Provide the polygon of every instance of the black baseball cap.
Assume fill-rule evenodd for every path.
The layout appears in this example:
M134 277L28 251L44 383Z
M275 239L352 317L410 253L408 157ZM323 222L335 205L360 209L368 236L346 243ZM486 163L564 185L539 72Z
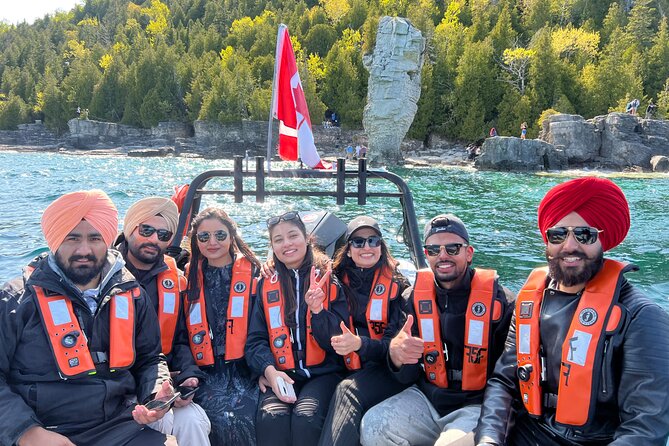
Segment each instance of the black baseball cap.
M456 216L452 214L442 214L432 218L426 225L424 231L424 242L426 243L427 239L433 234L445 232L455 234L461 237L469 245L469 238L467 230L463 222Z
M359 229L364 228L370 228L374 230L380 237L382 234L377 221L374 218L366 216L360 216L355 218L347 225L346 236L347 241L351 238L352 234Z

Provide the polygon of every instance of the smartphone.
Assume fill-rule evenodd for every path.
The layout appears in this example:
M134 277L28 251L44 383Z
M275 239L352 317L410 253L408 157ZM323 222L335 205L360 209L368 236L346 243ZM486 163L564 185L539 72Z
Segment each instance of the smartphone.
M296 395L294 390L293 385L287 382L281 377L277 377L277 384L279 388L279 390L282 396L285 396L290 397L296 399Z
M182 386L178 386L176 390L180 393L180 398L183 399L187 399L196 393L195 392L200 388L198 387Z
M168 408L173 404L176 399L180 397L181 394L179 392L175 392L172 396L157 398L150 401L144 405L148 410L164 410Z

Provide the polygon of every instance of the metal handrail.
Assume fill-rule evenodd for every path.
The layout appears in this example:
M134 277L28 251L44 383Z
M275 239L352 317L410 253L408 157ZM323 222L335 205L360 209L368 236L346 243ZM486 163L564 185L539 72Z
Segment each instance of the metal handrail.
M388 197L399 198L403 213L403 226L408 236L403 239L409 250L413 263L418 269L427 267L417 223L412 195L405 181L397 175L386 171L374 170L368 171L365 157L358 159L358 170L345 170L345 159L339 157L336 170L322 170L300 169L274 170L267 172L264 168L264 157L255 157L255 171L245 171L242 166L243 156L234 156L233 170L209 170L202 173L192 180L184 202L177 229L176 234L183 234L186 226L199 210L202 196L209 194L234 195L235 204L243 202L244 196L255 196L256 202L262 203L267 196L304 196L335 197L338 205L344 205L347 198L357 197L358 205L365 205L368 198ZM336 179L336 187L334 191L311 191L267 190L265 186L265 178L285 178ZM397 186L398 192L368 192L367 187L368 179L384 179ZM203 189L209 180L221 177L233 177L233 190L209 190ZM346 179L357 179L357 192L346 192ZM255 178L255 190L244 190L243 178ZM169 247L178 250L181 240L176 236Z

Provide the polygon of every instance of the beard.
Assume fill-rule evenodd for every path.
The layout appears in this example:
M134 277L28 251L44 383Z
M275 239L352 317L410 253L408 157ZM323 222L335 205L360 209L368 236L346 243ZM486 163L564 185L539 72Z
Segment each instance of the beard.
M603 264L603 251L600 249L597 255L593 257L589 257L581 251L561 252L552 258L546 251L546 257L548 261L549 271L549 275L560 284L569 287L586 283L599 272ZM583 266L579 268L562 268L560 264L560 260L566 257L581 257L584 261Z
M163 253L163 251L157 244L151 243L144 243L139 245L135 245L131 243L128 243L128 250L136 259L145 264L153 264L157 262L157 261ZM149 247L156 249L156 253L153 254L142 252L142 248Z
M84 256L74 255L68 258L66 262L56 251L55 259L57 265L66 276L76 285L85 285L89 283L97 276L101 273L106 261L106 256L104 256L100 259L98 259L93 255L88 255ZM94 263L90 265L72 266L73 263L84 258Z
M460 269L458 265L454 262L437 262L434 270L435 279L440 282L451 282L456 280L463 276L464 270ZM442 273L438 271L436 267L441 264L449 264L453 265L453 270L449 273Z

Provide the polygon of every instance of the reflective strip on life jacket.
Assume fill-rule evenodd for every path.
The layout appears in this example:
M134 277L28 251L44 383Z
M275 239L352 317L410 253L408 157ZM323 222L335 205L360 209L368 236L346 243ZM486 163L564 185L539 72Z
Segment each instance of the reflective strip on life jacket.
M168 269L159 273L156 278L157 282L158 298L158 315L161 337L162 354L168 355L172 351L181 301L182 281L175 260L171 257L165 255L164 260L167 265Z
M392 278L392 272L385 266L378 269L375 273L367 304L366 313L367 324L371 340L382 340L386 328L388 324L389 309L389 302L391 298L397 297L398 285ZM351 352L344 357L346 367L350 370L359 370L362 366L359 355L355 352ZM356 332L352 316L351 316L349 327L352 333ZM344 277L344 281L348 286L348 277Z
M244 356L244 349L247 337L250 309L251 297L253 289L253 268L251 263L244 257L240 256L235 262L232 269L231 288L227 312L225 355L227 361L239 359Z
M244 348L247 336L251 297L253 290L252 264L243 256L239 256L234 262L232 270L230 295L228 300L225 347L225 354L224 359L228 361L242 358L244 354ZM201 261L198 268L198 277L199 295L198 299L192 302L185 300L184 305L188 315L186 322L188 328L190 348L197 365L202 366L209 366L214 364L215 356L212 339L212 333L208 324L202 266Z
M71 378L88 374L96 374L96 369L88 347L88 339L83 331L75 314L71 300L59 294L47 294L46 290L35 285L34 288L41 317L60 375L66 378ZM128 291L112 296L110 304L110 336L109 367L111 371L127 368L133 365L135 359L134 342L135 311L134 302L135 294L140 292L137 287Z
M462 378L462 390L482 390L487 382L489 346L492 322L501 318L502 307L494 298L496 271L476 268L472 280L465 318L465 333ZM424 342L423 364L428 381L442 388L448 388L447 370L441 333L439 313L436 301L436 287L432 270L423 268L417 272L416 281L413 292L414 296L414 307L420 335Z
M262 300L269 337L270 348L275 359L276 368L280 370L288 370L295 369L295 361L292 344L294 340L289 328L285 323L285 305L278 276L276 272L271 278L263 281ZM311 327L311 311L307 309L306 320L306 367L312 367L320 364L325 360L326 354L315 339ZM336 285L330 280L323 306L324 310L328 308L328 304L333 295L336 296Z
M583 426L590 420L596 404L598 386L602 363L602 352L608 326L617 326L620 315L616 305L619 295L619 285L622 279L622 272L626 265L620 262L606 259L600 271L586 284L562 346L561 370L557 401L556 420L562 424L574 426ZM524 326L522 335L519 327L517 335L518 367L528 364L533 368L528 374L532 379L525 382L520 378L522 400L532 415L538 416L542 414L541 361L539 356L540 336L540 307L546 282L546 268L534 270L519 295L516 306L517 321L524 320L522 324L517 323L517 327Z

